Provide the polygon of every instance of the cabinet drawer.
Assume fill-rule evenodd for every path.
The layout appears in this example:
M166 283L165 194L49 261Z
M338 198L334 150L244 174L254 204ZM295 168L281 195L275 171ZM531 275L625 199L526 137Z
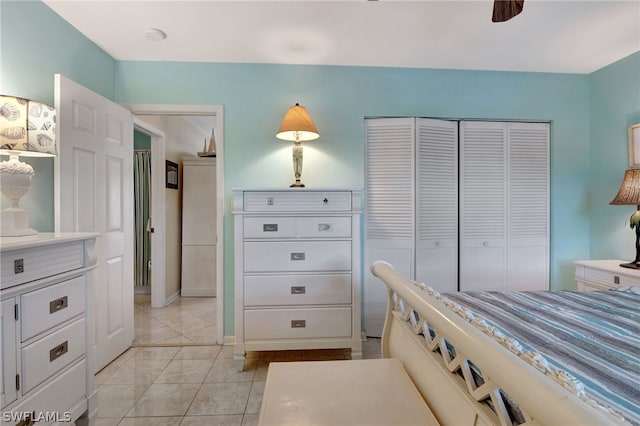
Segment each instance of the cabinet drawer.
M296 275L274 276L245 276L244 283L245 299L245 306L303 305L338 304L346 304L351 303L351 274L338 274L336 275Z
M67 326L50 334L35 342L26 346L22 350L22 366L23 392L27 392L70 363L74 360L84 355L85 351L85 322L83 317Z
M60 420L65 424L62 416L81 400L85 397L86 369L86 361L82 360L74 365L54 379L47 387L37 391L11 410L14 413L22 412L51 413L60 413ZM14 425L19 422L6 422L7 425Z
M70 280L22 295L21 300L22 317L21 324L22 341L25 341L48 329L53 327L85 311L85 277L78 277Z
M245 311L245 339L250 340L302 338L337 338L351 337L351 308L346 307L342 308L317 308L295 309L277 309L249 310Z
M351 217L345 217L249 217L244 219L244 238L251 238L347 238L351 236Z
M28 249L11 251L3 254L1 258L0 279L1 288L6 288L76 269L84 267L83 246L82 240L68 243L50 246L38 247Z
M296 218L290 217L246 217L243 224L245 238L292 238L296 236Z
M351 271L351 241L301 241L299 242L244 242L245 272L268 272L289 271L293 272L312 271Z
M590 268L586 268L584 272L584 277L585 281L593 283L605 285L610 288L612 287L614 288L621 284L623 276L618 275L612 272L596 269Z
M244 211L251 212L255 211L272 212L295 211L351 211L351 192L347 191L306 191L294 190L296 191L270 192L266 192L258 191L254 192L248 191L244 193Z
M351 237L351 217L301 217L297 219L298 229L298 236L305 238L321 238L325 237L346 238Z

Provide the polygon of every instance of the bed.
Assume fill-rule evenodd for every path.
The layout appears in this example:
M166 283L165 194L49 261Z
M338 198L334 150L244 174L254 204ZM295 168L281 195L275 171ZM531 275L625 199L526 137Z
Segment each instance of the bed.
M445 425L499 424L504 425L581 425L640 424L640 294L634 291L574 292L459 293L442 295L426 285L408 280L386 262L375 262L370 270L388 286L387 315L382 337L382 356L398 358L439 422Z

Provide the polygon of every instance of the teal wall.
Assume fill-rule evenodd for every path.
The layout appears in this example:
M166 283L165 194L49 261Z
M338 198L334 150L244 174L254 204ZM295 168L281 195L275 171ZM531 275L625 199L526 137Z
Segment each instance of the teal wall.
M273 136L287 108L297 101L307 107L320 131L321 139L305 145L303 180L309 187L364 187L363 118L369 116L416 116L454 118L544 120L551 121L551 288L574 288L573 259L596 257L627 257L627 246L633 234L622 227L631 210L606 204L614 195L626 164L626 125L638 121L638 53L589 76L585 75L355 67L149 62L116 62L40 2L0 1L0 61L1 92L53 103L53 74L59 72L108 98L124 103L194 104L224 105L225 147L225 335L233 334L233 263L232 221L228 208L231 188L286 187L292 179L291 145L278 140ZM37 181L25 199L25 207L36 214L31 223L41 232L53 229L53 166L36 165ZM619 225L614 238L608 234Z
M633 206L612 206L608 204L616 195L624 174L624 170L628 168L628 140L627 129L630 124L640 123L640 52L626 58L593 73L589 77L590 116L590 182L589 186L591 194L590 225L591 244L590 251L590 258L613 258L633 260L635 256L635 232L629 228L629 216L637 209Z
M116 69L116 100L122 103L197 104L216 104L224 106L225 128L224 148L225 168L225 334L232 334L233 276L232 218L228 211L230 192L233 188L287 187L292 178L290 145L277 140L274 135L288 106L298 101L307 107L321 135L316 142L305 144L305 160L302 177L308 187L345 187L361 189L364 185L364 116L409 116L543 120L551 120L551 285L553 289L574 288L572 260L589 257L589 218L588 214L589 148L588 120L589 116L588 76L582 75L356 67L146 62L118 62Z
M115 60L82 35L45 5L38 1L14 1L0 0L0 93L27 98L54 105L54 74L60 73L104 96L112 99L114 95L114 78ZM31 227L42 232L54 231L53 205L54 201L54 187L53 183L54 163L53 158L36 158L30 157L22 160L33 165L35 173L30 190L21 201L21 206L29 212ZM9 206L3 196L1 208Z

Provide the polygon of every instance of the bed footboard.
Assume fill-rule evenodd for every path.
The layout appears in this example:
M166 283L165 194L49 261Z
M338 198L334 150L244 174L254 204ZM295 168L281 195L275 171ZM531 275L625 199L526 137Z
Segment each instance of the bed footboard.
M489 326L471 312L452 302L427 286L407 279L386 262L378 261L371 266L372 273L384 281L388 288L388 304L382 339L382 356L399 358L416 386L440 423L444 424L557 425L578 425L626 424L623 419L584 395L583 385L565 372L551 367L538 352L524 351L516 340L506 337L497 328Z

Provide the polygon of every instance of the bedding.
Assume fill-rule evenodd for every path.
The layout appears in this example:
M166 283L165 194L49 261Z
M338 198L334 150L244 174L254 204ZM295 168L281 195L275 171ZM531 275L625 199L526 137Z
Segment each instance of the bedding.
M465 307L497 327L506 335L519 341L525 349L538 351L556 368L565 370L581 382L588 397L620 414L630 423L640 426L640 293L636 287L620 291L574 292L567 291L551 292L471 292L442 294L448 299Z

